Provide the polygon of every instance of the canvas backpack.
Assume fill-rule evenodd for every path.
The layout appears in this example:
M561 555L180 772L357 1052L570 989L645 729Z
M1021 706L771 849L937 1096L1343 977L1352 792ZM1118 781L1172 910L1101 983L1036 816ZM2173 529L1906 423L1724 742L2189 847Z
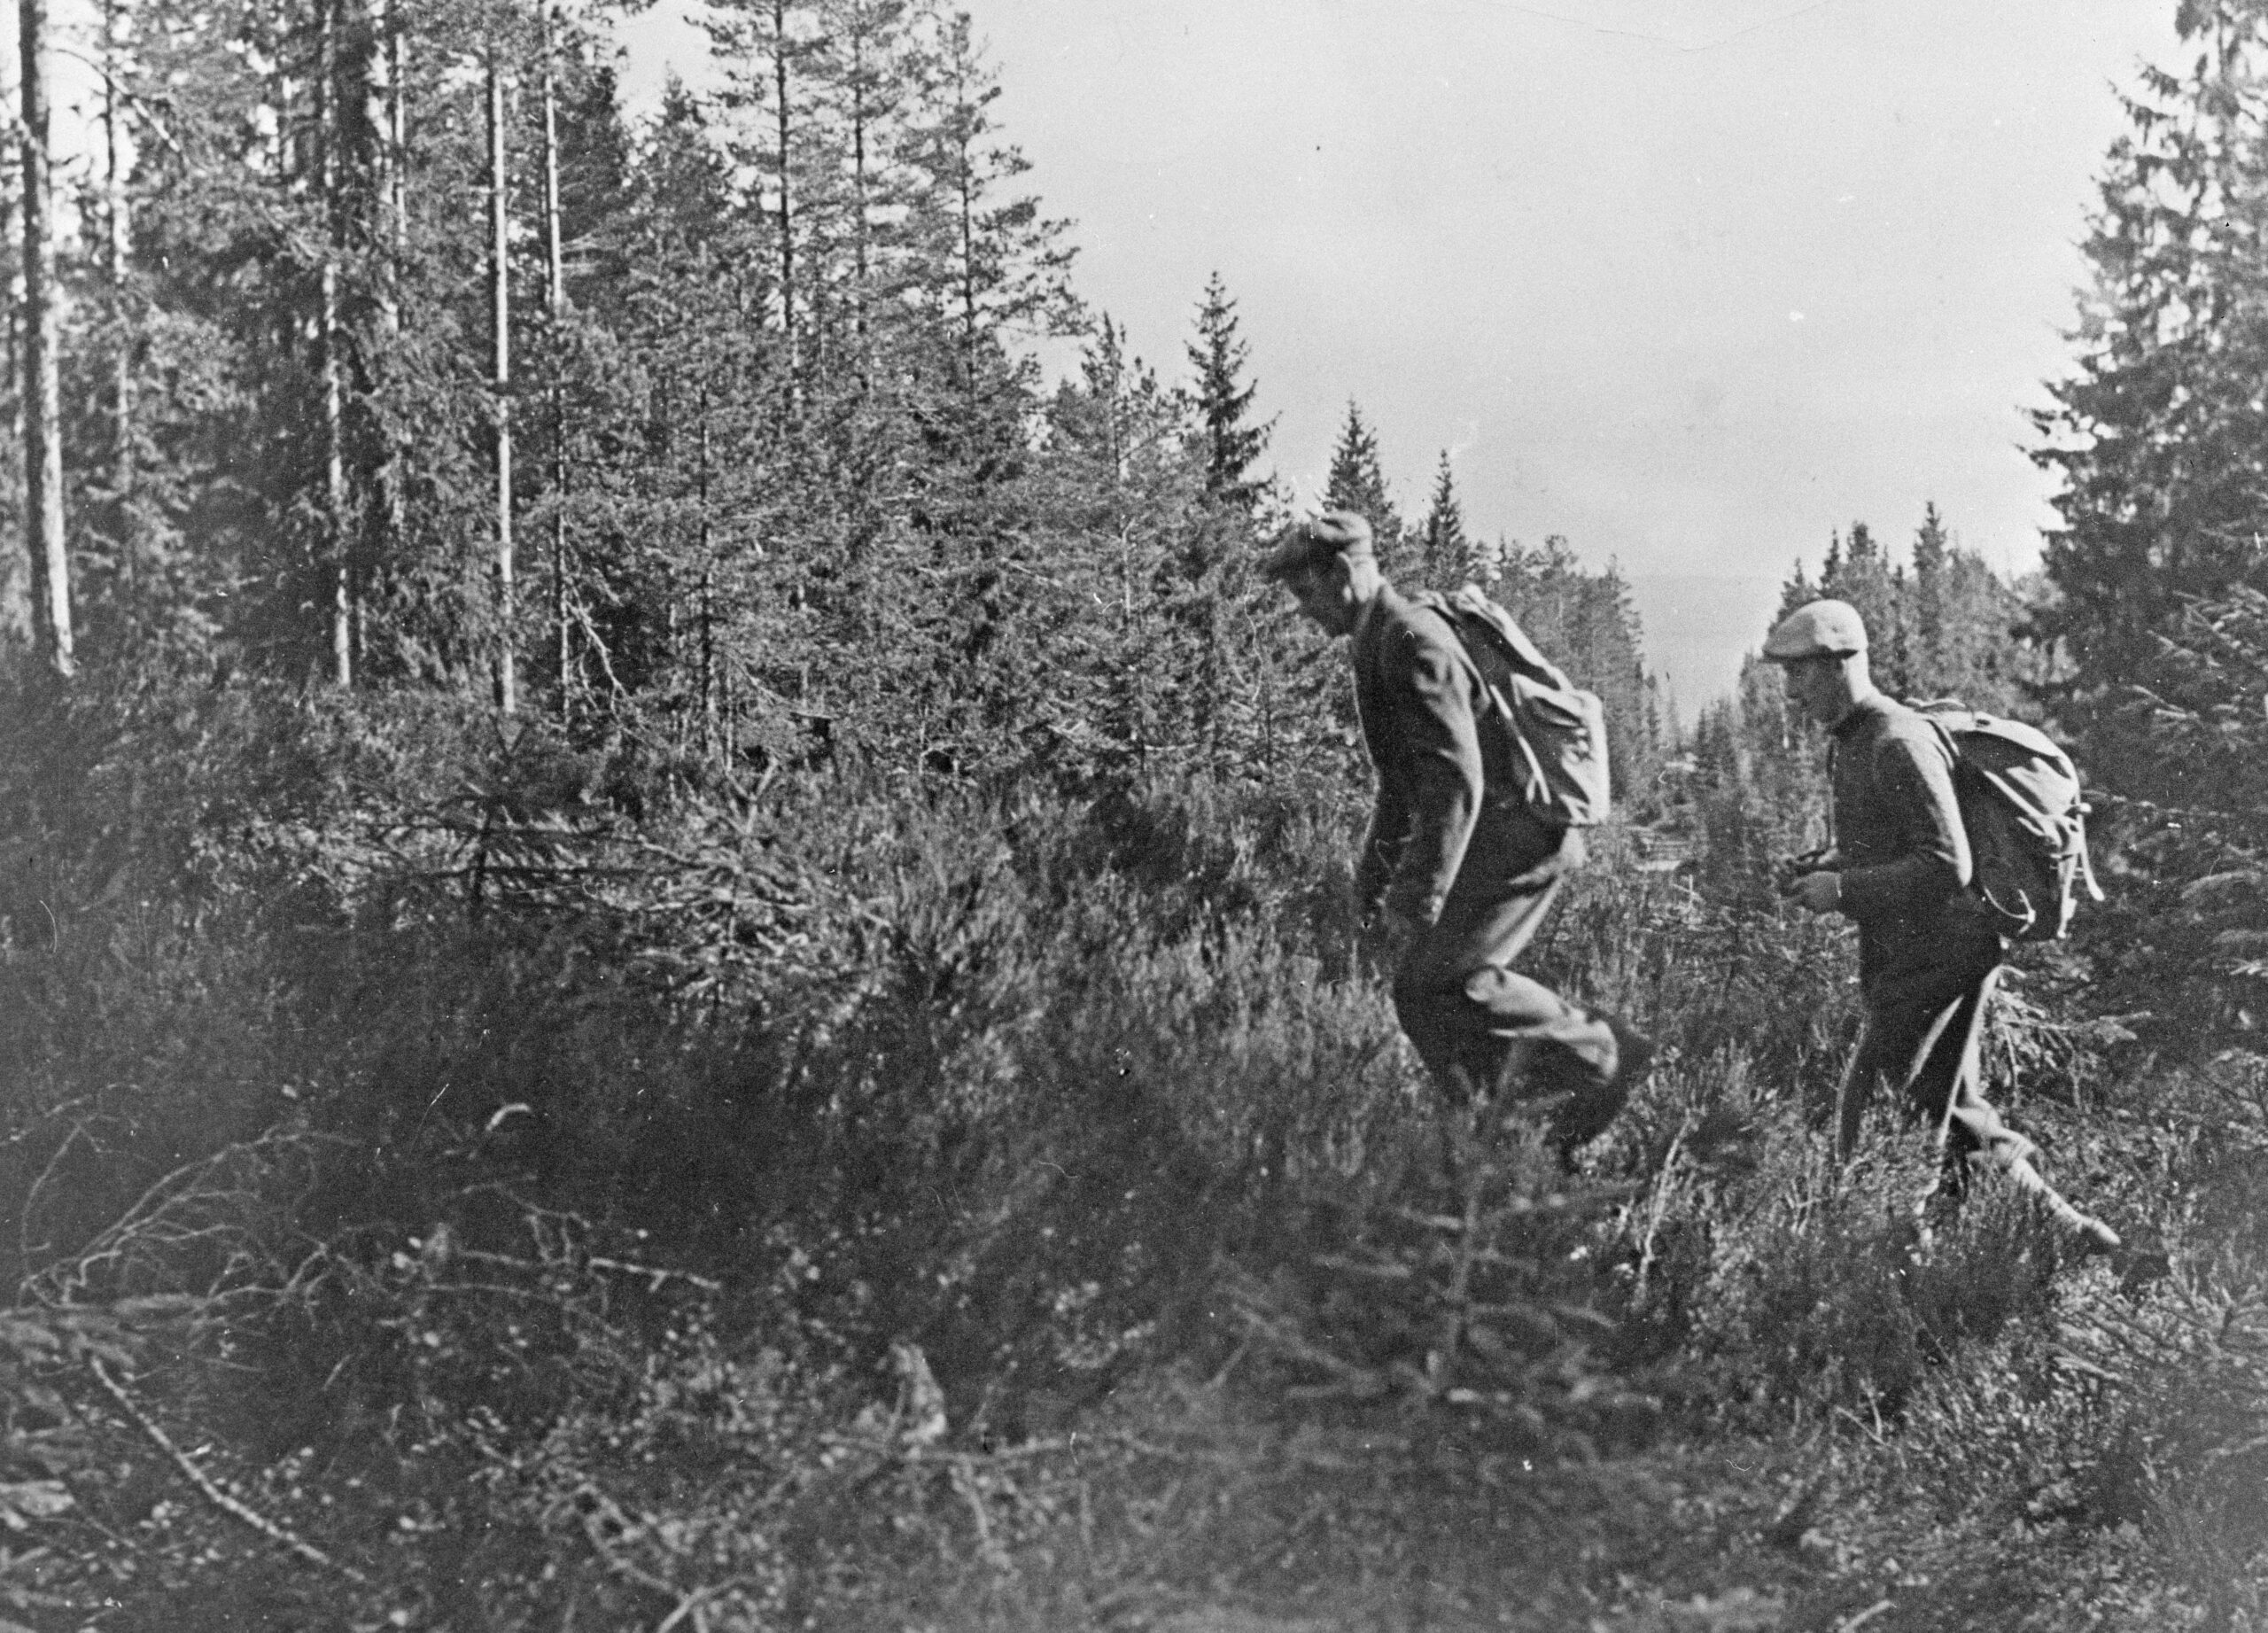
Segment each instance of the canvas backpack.
M2016 940L2054 940L2066 934L2082 889L2093 901L2104 899L2088 859L2084 824L2085 810L2078 773L2065 750L2032 726L1966 708L1955 701L1938 700L1913 705L1938 732L1953 756L1955 793L1974 861L1971 891L1999 933Z
M1446 595L1425 592L1413 598L1445 618L1480 673L1492 704L1484 719L1495 721L1518 773L1522 798L1539 817L1559 827L1591 826L1605 820L1610 806L1610 775L1603 704L1595 694L1575 688L1562 671L1547 660L1506 610L1470 583Z

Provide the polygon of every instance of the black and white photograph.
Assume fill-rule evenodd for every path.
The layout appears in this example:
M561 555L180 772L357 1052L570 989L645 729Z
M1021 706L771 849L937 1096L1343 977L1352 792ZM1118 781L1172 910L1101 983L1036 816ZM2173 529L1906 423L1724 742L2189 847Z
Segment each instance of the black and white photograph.
M2268 0L5 0L0 90L0 1633L2268 1633Z

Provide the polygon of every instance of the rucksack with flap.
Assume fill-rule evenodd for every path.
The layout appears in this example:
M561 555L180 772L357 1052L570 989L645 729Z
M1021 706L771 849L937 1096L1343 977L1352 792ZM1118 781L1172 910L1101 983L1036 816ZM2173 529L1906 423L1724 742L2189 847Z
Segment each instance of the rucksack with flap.
M2012 940L2043 941L2061 938L2068 930L2082 888L2093 901L2104 899L2089 861L2083 820L2087 809L2077 768L2062 749L2034 726L1966 708L1954 700L1936 700L1911 705L1938 731L1953 753L1956 795L1975 868L1970 890L1995 929Z
M1605 820L1612 798L1603 704L1596 695L1574 687L1565 673L1545 658L1508 611L1475 585L1468 584L1446 595L1425 592L1412 598L1444 617L1479 670L1490 698L1489 718L1496 720L1519 774L1521 797L1537 816L1559 827L1592 826Z

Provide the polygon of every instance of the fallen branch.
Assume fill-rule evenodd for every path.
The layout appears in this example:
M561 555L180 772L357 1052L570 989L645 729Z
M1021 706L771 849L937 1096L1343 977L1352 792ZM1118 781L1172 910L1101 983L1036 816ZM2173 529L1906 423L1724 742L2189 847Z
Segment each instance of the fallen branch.
M1857 1629L1894 1607L1894 1600L1885 1598L1838 1624L1835 1633L1855 1633Z
M696 1633L706 1629L705 1605L743 1582L737 1577L687 1590L621 1556L610 1546L604 1528L610 1525L625 1535L647 1528L643 1522L636 1521L593 1483L586 1481L575 1496L573 1503L585 1538L603 1568L627 1582L670 1599L673 1606L656 1628L656 1633L668 1633L689 1617Z
M591 1255L584 1262L593 1268L608 1270L648 1279L650 1291L656 1291L667 1281L680 1281L710 1292L722 1291L721 1281L689 1271Z
M1002 1575L1012 1573L1013 1562L1006 1549L993 1535L983 1492L965 1462L956 1462L951 1468L951 1482L973 1514L978 1555L991 1570Z
M123 1411L214 1507L309 1563L335 1572L359 1584L367 1584L369 1578L353 1567L338 1561L288 1528L266 1517L224 1489L181 1450L97 1358L88 1358L94 1378Z
M579 1507L578 1515L586 1541L604 1569L631 1583L663 1596L681 1606L689 1596L677 1585L615 1552L602 1532L602 1522L610 1522L625 1532L638 1528L617 1505L589 1485L579 1496L587 1496L592 1500L588 1507Z
M719 1280L687 1271L596 1255L587 1255L580 1262L590 1268L635 1276L647 1280L652 1292L669 1282L677 1280L710 1292L721 1292L723 1285ZM449 1256L497 1264L542 1275L556 1275L561 1270L573 1268L571 1257L564 1262L534 1261L481 1249L453 1248ZM461 1287L446 1290L467 1290Z

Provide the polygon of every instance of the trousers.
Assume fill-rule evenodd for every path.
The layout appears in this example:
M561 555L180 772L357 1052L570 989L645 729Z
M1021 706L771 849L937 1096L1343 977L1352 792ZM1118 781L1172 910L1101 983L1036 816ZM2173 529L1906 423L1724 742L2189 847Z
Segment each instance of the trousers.
M1553 1135L1565 1150L1603 1131L1623 1102L1626 1038L1609 1019L1572 1002L1512 966L1542 926L1565 881L1554 873L1467 887L1461 876L1435 923L1410 945L1396 967L1392 991L1399 1023L1438 1085L1453 1099L1563 1096L1550 1120Z
M1883 1085L1888 1085L1904 1116L1928 1128L1948 1170L1959 1177L1973 1156L2003 1168L2037 1154L2033 1143L2008 1126L1982 1093L1981 1039L1987 1005L2000 973L1999 949L1991 946L1945 965L1896 968L1878 972L1861 983L1866 1015L1861 1038L1837 1093L1836 1147L1838 1159L1847 1158L1856 1143L1863 1115Z

